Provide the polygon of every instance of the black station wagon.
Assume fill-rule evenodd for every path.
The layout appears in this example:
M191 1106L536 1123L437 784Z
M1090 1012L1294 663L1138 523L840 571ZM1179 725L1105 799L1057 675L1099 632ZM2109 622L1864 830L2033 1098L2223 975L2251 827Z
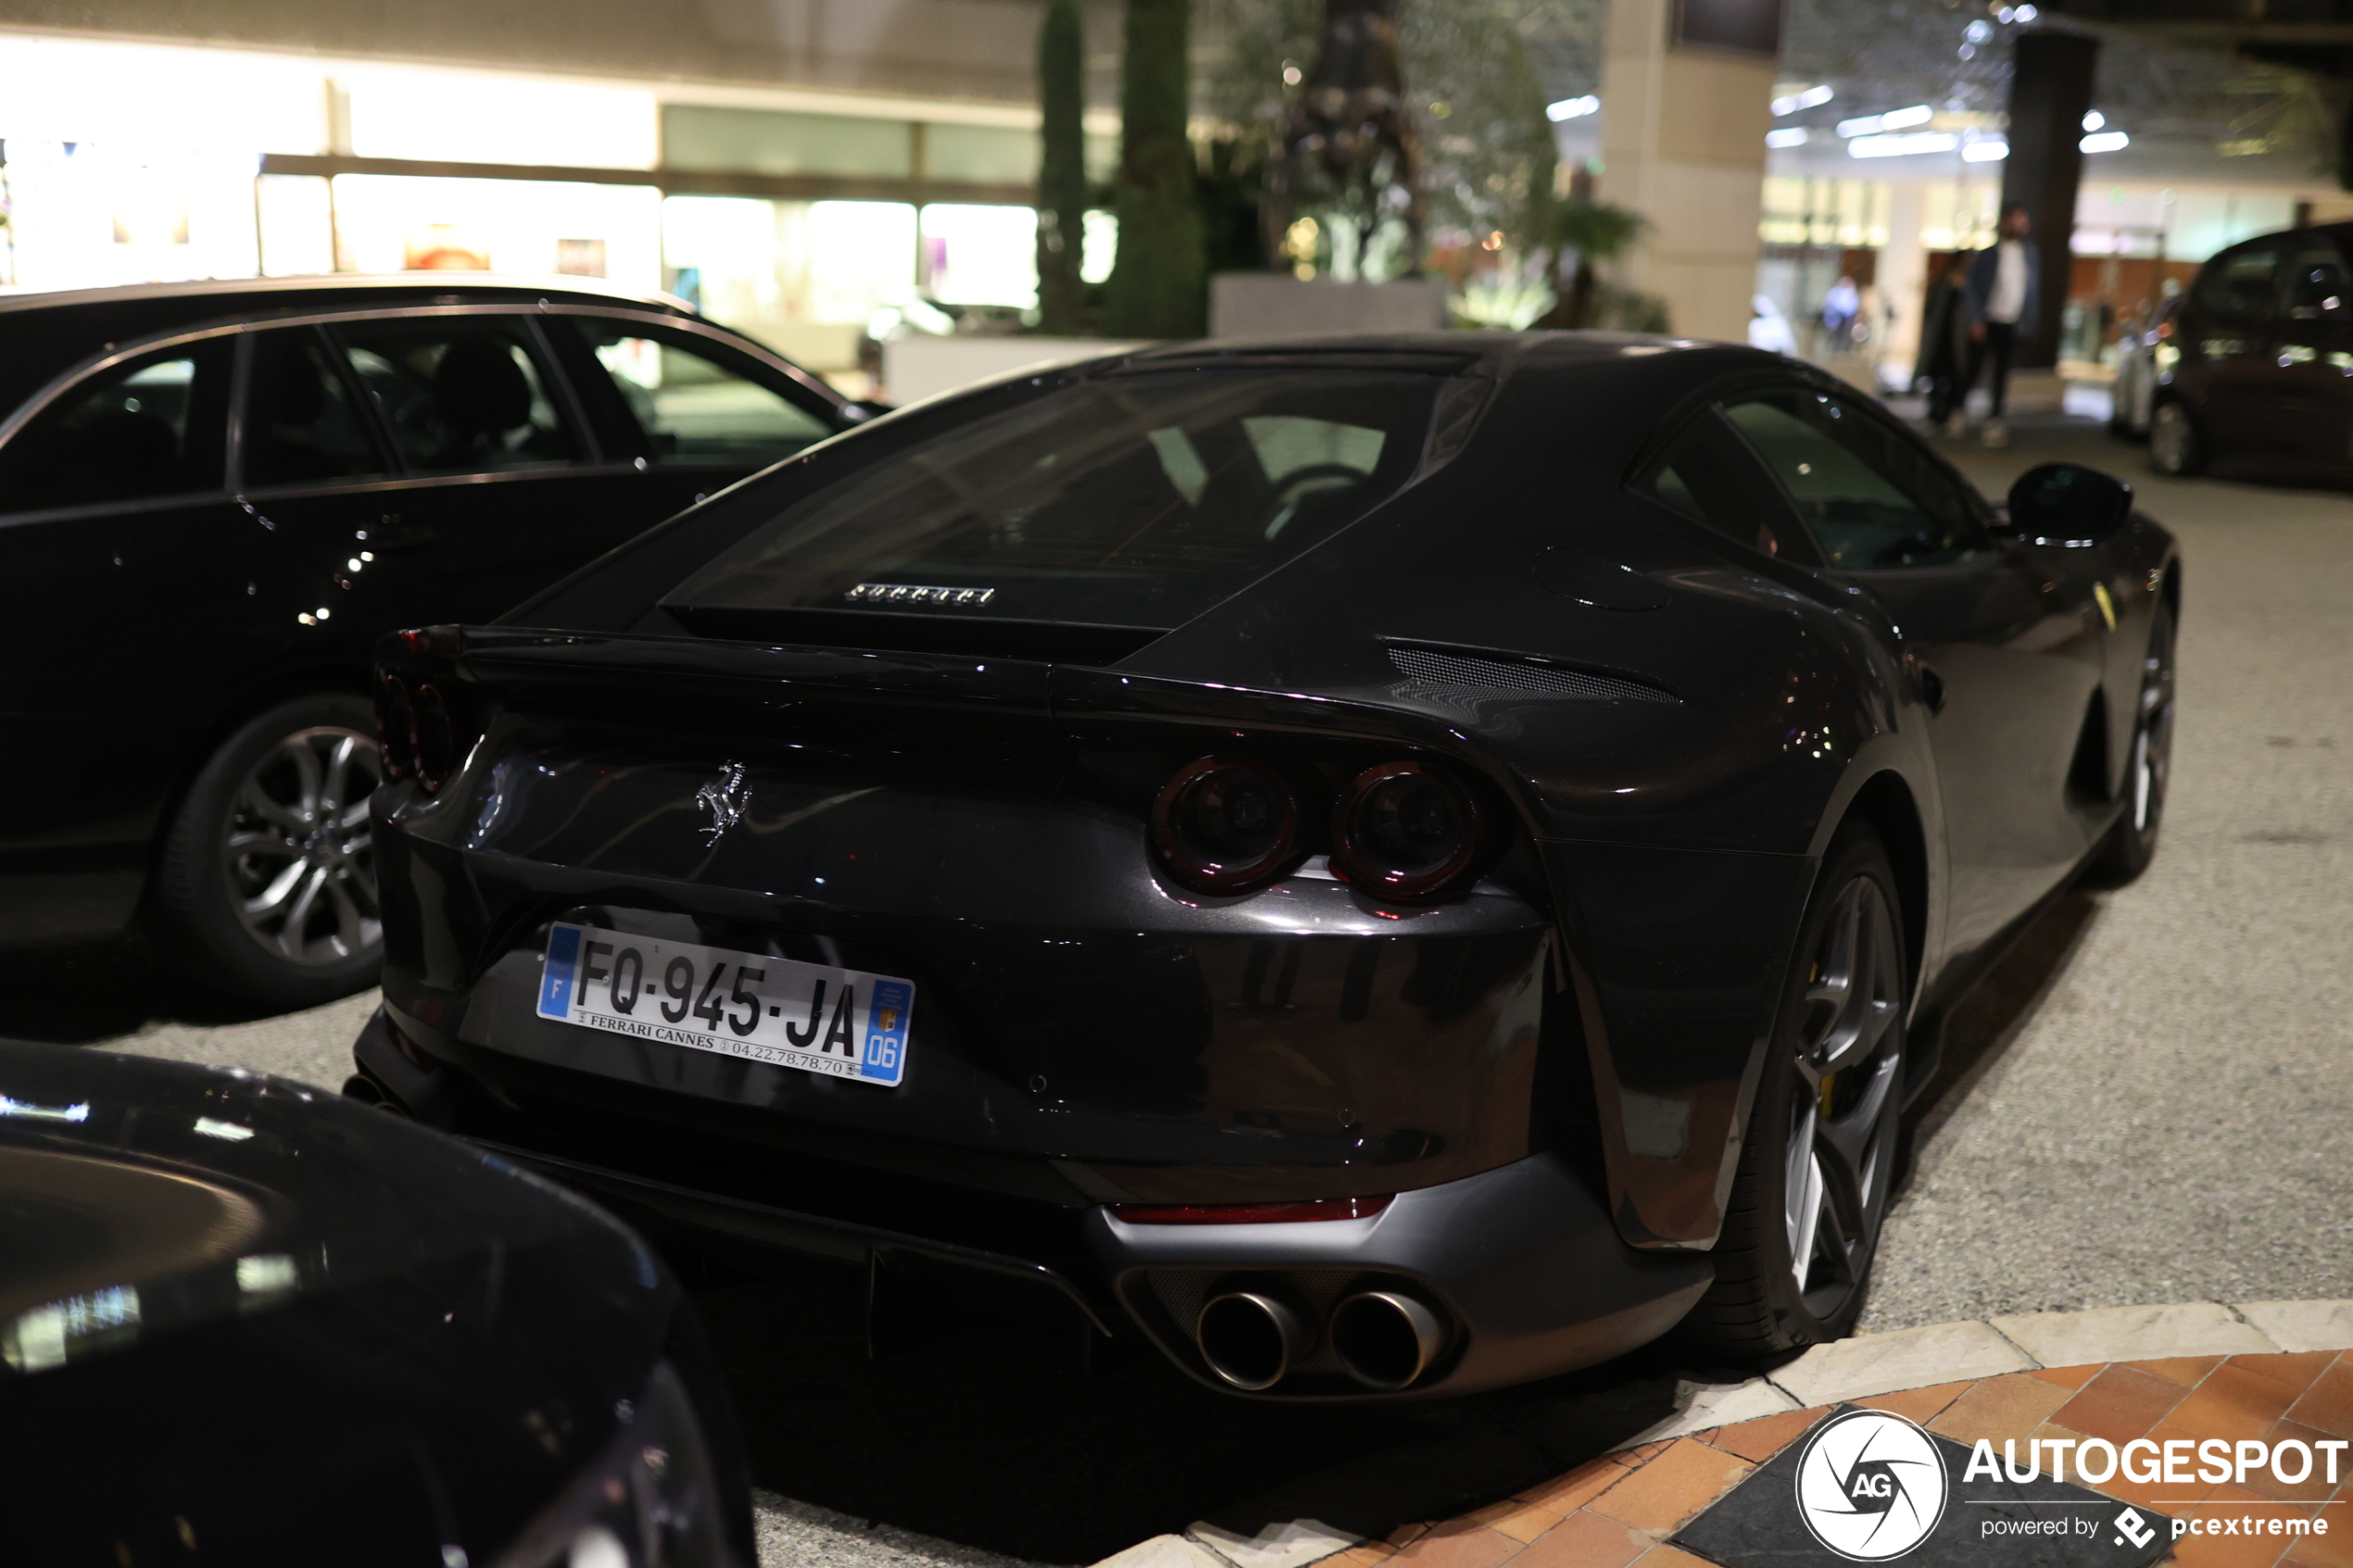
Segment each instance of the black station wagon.
M418 275L195 283L14 296L0 308L0 696L12 766L0 774L0 947L101 940L144 920L174 965L218 987L283 1005L325 999L371 980L382 953L365 802L381 776L366 685L371 644L398 626L487 619L701 496L859 421L871 412L759 345L702 320L677 300L515 280Z

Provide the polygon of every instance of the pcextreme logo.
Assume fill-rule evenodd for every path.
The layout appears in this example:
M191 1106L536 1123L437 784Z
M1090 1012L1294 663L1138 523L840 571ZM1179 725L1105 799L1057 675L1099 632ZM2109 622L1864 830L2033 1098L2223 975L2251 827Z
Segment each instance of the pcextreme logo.
M1921 1427L1900 1416L1874 1411L1855 1411L1834 1418L1815 1430L1801 1455L1794 1486L1799 1518L1822 1547L1848 1561L1872 1562L1893 1559L1910 1551L1931 1533L1944 1514L1949 1495L1945 1467L1932 1439Z

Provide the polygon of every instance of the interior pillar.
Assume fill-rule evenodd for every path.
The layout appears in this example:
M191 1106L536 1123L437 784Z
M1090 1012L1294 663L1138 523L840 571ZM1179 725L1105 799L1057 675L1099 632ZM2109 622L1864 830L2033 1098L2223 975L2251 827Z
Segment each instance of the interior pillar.
M1767 133L1781 22L1780 0L1612 0L1602 82L1602 199L1641 212L1652 225L1618 273L1623 283L1666 300L1672 331L1680 335L1745 341L1755 282Z
M2088 35L2034 30L2019 35L2015 46L2015 67L2008 105L2007 156L2003 164L2001 210L2025 206L2032 222L2032 242L2039 255L2041 285L2038 313L2030 332L2021 332L2015 361L2020 368L2049 369L2056 365L2071 269L2071 240L2082 166L2082 119L2092 107L2098 40Z

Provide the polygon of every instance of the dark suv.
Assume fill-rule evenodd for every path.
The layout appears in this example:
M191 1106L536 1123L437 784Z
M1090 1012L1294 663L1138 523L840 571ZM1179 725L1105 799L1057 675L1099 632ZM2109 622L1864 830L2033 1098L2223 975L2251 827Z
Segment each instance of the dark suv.
M2166 339L2155 347L2156 388L2149 420L2152 462L2163 473L2192 474L2211 460L2255 459L2270 467L2342 470L2353 465L2353 272L2347 260L2353 225L2332 225L2259 236L2220 252L2202 268Z
M365 803L380 774L367 683L371 644L389 629L487 619L671 513L872 413L750 340L703 320L678 301L502 280L411 276L169 285L12 297L0 309L0 701L10 766L0 771L0 947L104 939L144 917L176 966L219 987L284 1005L327 999L371 980L381 954Z

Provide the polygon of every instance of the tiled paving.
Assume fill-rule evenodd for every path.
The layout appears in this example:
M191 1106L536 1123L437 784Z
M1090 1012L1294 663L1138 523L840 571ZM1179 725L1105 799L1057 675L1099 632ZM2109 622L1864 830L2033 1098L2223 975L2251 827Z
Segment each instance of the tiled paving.
M2120 1446L2130 1440L2353 1439L2353 1352L2326 1351L2179 1357L2007 1373L1853 1400L1856 1406L1896 1412L1957 1442L2099 1437ZM1456 1519L1411 1524L1326 1561L1338 1568L1662 1568L1705 1562L1666 1543L1668 1537L1809 1428L1833 1407L1825 1404L1710 1428L1596 1459L1558 1478ZM2340 1450L2334 1487L2317 1456L2310 1480L2290 1485L2255 1472L2245 1487L2205 1483L2142 1485L2118 1475L2091 1488L2131 1504L2158 1504L2180 1519L2217 1513L2326 1516L2330 1528L2324 1537L2189 1536L2175 1543L2173 1560L2190 1568L2353 1568L2353 1451Z

